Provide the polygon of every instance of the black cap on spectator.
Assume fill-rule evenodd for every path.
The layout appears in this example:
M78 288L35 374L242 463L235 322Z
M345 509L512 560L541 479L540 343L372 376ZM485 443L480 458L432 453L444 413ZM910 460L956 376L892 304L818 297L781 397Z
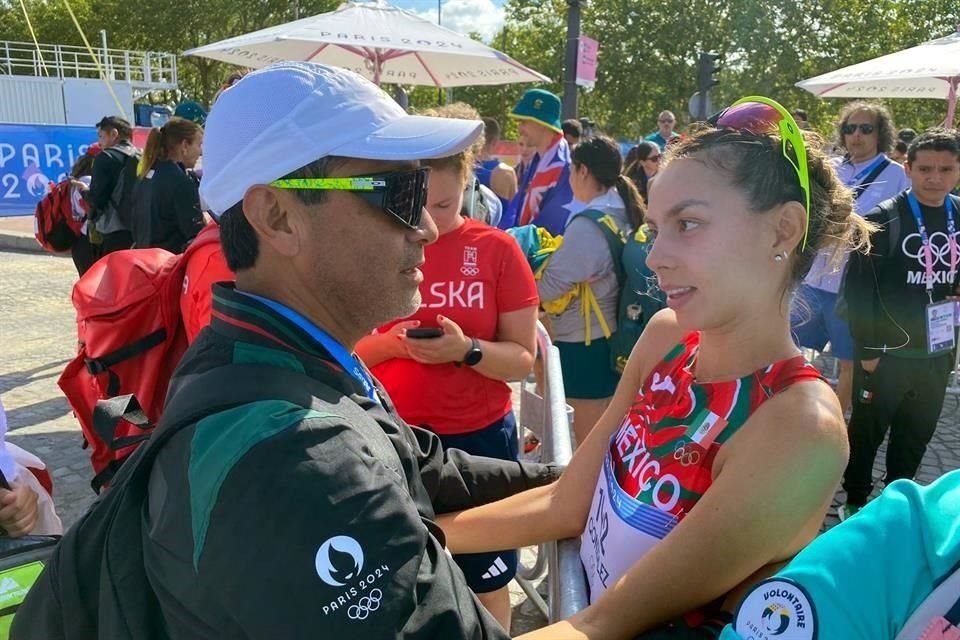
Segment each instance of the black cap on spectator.
M132 128L129 122L125 119L118 116L105 116L95 125L97 129L116 129L122 138L129 138L132 134Z

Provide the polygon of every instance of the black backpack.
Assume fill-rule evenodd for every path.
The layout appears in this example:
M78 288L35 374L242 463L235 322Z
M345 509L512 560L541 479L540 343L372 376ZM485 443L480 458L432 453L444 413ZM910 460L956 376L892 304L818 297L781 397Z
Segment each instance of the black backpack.
M117 228L118 222L124 230L130 231L133 225L134 195L134 190L137 180L137 171L140 158L139 151L131 145L117 145L102 152L121 161L122 165L105 210L93 210L88 214L88 218L97 228L97 220L106 229L100 233L112 233L121 229Z
M158 453L175 434L205 417L240 405L267 400L283 400L309 408L317 398L329 409L351 420L351 426L363 432L375 455L404 480L398 455L379 425L351 400L318 381L291 370L255 365L229 365L175 380L169 394L170 401L153 435L122 463L108 490L103 492L83 517L65 534L13 620L11 640L158 640L165 638L161 609L144 570L142 535L142 511L147 499L150 473ZM136 415L136 403L126 396L112 400L129 410L113 418L143 422L145 417ZM191 392L176 393L188 385Z

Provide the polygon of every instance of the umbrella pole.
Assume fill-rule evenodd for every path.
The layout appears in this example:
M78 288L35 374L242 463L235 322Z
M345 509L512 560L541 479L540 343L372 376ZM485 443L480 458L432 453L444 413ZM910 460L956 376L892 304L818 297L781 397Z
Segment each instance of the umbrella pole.
M948 103L948 108L946 118L946 125L952 128L954 124L957 99L958 95L957 96L958 83L960 83L960 76L949 80Z

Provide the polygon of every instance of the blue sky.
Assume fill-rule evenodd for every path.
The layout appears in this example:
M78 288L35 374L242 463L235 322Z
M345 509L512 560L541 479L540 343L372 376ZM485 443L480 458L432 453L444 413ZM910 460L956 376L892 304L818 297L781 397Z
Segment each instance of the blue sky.
M444 26L463 33L476 30L483 34L486 39L491 39L502 26L504 0L442 0L442 22ZM388 4L420 14L429 19L436 20L437 10L437 0L388 0Z

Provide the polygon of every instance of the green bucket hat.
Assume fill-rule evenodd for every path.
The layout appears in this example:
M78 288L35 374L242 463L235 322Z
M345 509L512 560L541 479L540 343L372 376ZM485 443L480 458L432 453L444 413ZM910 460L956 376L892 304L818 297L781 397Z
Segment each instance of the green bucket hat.
M562 133L561 122L561 102L559 97L548 91L541 89L530 89L525 92L521 99L509 115L515 119L535 121L558 133Z
M175 116L189 120L201 126L205 125L207 113L197 102L191 101L184 101L177 105L174 112Z

